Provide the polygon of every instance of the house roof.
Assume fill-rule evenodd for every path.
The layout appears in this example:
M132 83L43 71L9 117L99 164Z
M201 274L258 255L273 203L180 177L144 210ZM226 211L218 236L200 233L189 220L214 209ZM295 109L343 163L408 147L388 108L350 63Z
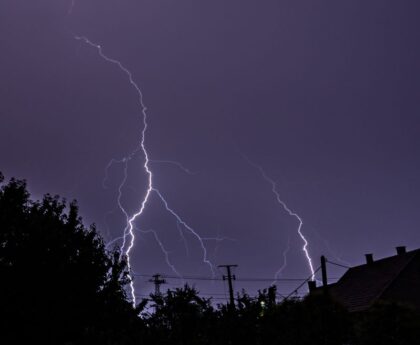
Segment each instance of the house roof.
M382 259L366 264L350 268L337 283L328 286L328 290L334 298L351 312L364 310L368 308L383 295L388 288L415 257L420 254L420 249L413 251Z

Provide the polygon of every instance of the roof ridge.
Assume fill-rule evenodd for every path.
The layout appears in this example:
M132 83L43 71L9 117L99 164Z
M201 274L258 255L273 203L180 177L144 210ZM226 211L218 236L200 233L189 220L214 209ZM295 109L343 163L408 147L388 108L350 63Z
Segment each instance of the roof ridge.
M394 255L388 256L379 258L379 259L374 258L374 263L380 263L384 261L393 259L399 257L398 253ZM402 255L411 254L417 254L417 252L420 252L420 248L409 251ZM349 269L361 267L363 267L367 265L366 261L365 263L361 263L354 266L349 267Z

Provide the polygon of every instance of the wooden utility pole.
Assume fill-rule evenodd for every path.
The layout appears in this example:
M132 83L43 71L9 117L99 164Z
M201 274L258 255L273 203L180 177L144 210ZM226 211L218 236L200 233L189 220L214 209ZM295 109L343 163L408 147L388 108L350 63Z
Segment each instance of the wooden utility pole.
M226 268L227 273L226 277L224 274L223 276L223 280L227 280L228 282L229 292L230 308L233 309L235 308L234 297L232 280L236 280L236 276L231 274L231 268L239 266L237 265L220 265L217 267L222 268Z
M160 296L161 294L160 287L162 284L166 284L166 280L162 278L162 277L160 274L156 274L151 277L153 278L148 281L154 283L155 287L155 294L156 296Z
M327 260L326 260L325 256L322 255L321 258L321 264L322 278L322 282L324 289L326 289L328 284L327 274L326 263Z

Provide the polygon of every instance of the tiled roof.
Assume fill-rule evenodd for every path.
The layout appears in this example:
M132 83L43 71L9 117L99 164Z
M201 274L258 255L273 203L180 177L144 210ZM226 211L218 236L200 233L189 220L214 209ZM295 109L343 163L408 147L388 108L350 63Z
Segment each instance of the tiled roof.
M415 256L420 254L420 249L394 256L375 261L371 263L350 268L337 283L329 286L329 291L334 298L350 311L361 311L370 307L386 290L390 285L408 265Z

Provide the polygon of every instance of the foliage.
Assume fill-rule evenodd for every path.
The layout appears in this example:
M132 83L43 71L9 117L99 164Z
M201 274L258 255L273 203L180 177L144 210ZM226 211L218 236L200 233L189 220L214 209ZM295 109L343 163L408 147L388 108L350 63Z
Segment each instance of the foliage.
M12 180L0 188L0 269L2 280L0 287L0 308L3 321L1 331L7 344L28 341L50 344L92 343L104 339L102 344L113 343L113 332L118 333L128 325L139 322L135 312L126 299L124 286L128 281L126 262L117 251L110 253L106 252L103 243L94 226L85 228L78 214L78 209L75 201L69 204L55 196L46 195L41 201L31 201L25 181Z
M380 345L384 344L391 345L410 345L418 343L420 338L420 315L416 310L408 306L390 302L378 302L368 311L359 315L356 331L355 343L358 345Z
M168 290L166 294L162 295L151 295L151 307L155 310L147 319L147 323L153 336L153 343L158 344L208 344L216 322L216 315L209 299L201 298L195 288L185 285L184 287L173 290Z

